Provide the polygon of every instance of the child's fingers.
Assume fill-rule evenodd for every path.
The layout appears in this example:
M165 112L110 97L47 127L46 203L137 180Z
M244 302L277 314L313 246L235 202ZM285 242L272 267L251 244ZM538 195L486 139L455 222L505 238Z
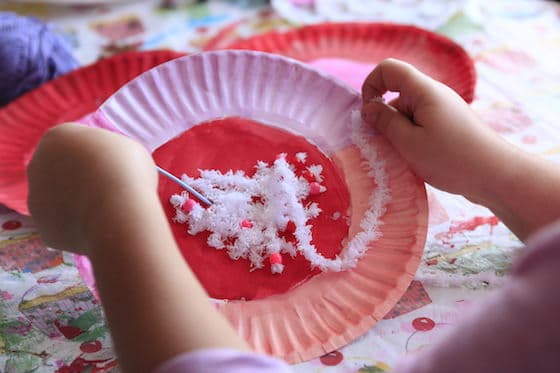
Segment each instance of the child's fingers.
M413 124L409 119L394 108L381 102L372 102L364 105L362 112L362 117L365 122L373 126L386 136L390 142L394 144L397 149L408 146L414 143L414 138L416 137L419 127Z
M388 91L398 92L412 97L411 102L415 102L414 97L419 97L424 94L430 89L431 79L409 64L395 59L387 59L378 64L374 70L367 77L362 87L362 96L365 103L372 99L381 96Z
M388 105L393 108L394 108L405 116L411 117L413 116L413 112L410 107L406 104L406 100L405 100L400 96L395 98L388 102Z

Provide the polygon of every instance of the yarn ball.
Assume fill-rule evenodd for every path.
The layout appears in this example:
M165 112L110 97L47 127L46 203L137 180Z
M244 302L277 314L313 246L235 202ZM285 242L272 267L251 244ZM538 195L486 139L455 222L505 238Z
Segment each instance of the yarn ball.
M0 108L14 99L46 82L67 72L77 67L78 63L72 54L70 46L63 37L53 32L49 26L35 18L19 16L13 13L5 12L0 12Z

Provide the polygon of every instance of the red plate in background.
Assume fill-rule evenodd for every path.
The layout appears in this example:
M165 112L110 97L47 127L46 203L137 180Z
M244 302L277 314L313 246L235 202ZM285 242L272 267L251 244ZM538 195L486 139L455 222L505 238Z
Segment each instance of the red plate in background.
M287 56L310 64L321 70L337 77L358 90L367 75L377 63L387 58L396 58L412 64L425 73L451 87L469 103L473 100L476 81L476 74L473 62L465 50L459 45L450 39L430 31L415 26L385 23L324 23L281 32L271 32L226 44L211 40L207 45L214 48L255 50ZM235 30L228 30L228 33L235 33ZM219 33L220 40L225 38Z

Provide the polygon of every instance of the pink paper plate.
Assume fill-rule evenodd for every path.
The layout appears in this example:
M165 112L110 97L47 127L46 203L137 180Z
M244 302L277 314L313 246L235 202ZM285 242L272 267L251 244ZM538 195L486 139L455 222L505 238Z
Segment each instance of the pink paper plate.
M94 64L79 69L45 84L8 105L0 111L0 203L22 214L28 214L27 201L27 180L25 169L41 136L50 128L61 123L79 120L93 112L112 94L130 80L148 69L167 61L185 55L170 51L151 51L126 53L102 60Z
M425 73L451 87L469 103L473 101L476 78L476 74L473 62L464 49L453 41L443 36L415 26L383 23L325 23L296 29L284 32L271 32L243 40L238 40L228 45L219 45L211 44L224 49L239 49L254 50L283 55L305 62L337 77L358 90L367 75L377 63L387 58L396 58L412 64Z
M299 62L275 55L244 51L219 51L200 54L174 60L151 70L128 84L106 101L93 117L93 123L100 125L104 123L142 143L152 151L201 123L224 117L242 117L302 135L315 144L343 170L351 197L350 239L360 233L363 215L370 212L380 215L379 237L368 242L369 249L354 269L338 273L330 272L322 273L284 293L250 301L230 301L218 303L219 309L246 340L258 351L279 356L290 362L297 362L317 357L347 344L367 331L393 307L407 288L418 266L425 242L427 226L427 205L424 187L390 145L370 129L363 141L369 141L384 179L362 167L364 156L357 148L349 134L357 119L354 113L361 106L359 94L334 79ZM382 209L372 210L370 204L380 192L376 185L387 185L392 199ZM92 270L78 266L87 279ZM215 149L227 156L233 156L223 149ZM168 203L168 195L160 196L163 202ZM188 151L175 157L188 157Z

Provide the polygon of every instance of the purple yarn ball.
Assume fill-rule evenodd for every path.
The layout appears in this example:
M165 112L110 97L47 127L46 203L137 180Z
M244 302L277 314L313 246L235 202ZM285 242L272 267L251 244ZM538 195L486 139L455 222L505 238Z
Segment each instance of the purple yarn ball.
M67 72L77 67L78 63L71 53L71 48L63 37L55 33L44 23L34 18L19 16L13 13L0 12L0 108L14 99L46 82Z

